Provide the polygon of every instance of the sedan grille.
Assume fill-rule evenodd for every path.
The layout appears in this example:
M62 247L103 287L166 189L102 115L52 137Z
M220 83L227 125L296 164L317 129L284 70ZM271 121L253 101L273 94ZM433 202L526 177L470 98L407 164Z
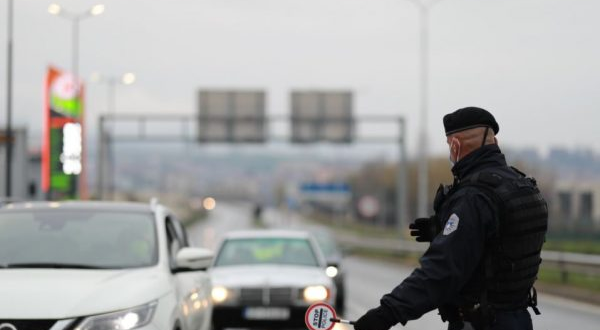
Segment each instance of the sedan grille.
M274 306L281 306L290 305L294 298L292 295L293 290L290 288L241 288L240 301L243 305Z
M0 325L2 325L2 330L16 329L19 330L49 330L56 322L56 320L6 320L0 319Z

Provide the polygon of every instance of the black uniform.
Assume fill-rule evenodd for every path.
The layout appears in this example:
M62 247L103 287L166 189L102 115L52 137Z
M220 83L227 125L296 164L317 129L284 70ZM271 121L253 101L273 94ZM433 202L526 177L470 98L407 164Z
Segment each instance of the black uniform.
M455 179L454 184L444 196L437 196L435 220L439 222L440 231L420 260L421 266L390 293L382 297L380 307L370 311L358 321L357 330L378 330L385 329L399 322L405 324L438 307L443 319L450 321L450 329L461 329L464 321L482 329L532 329L531 319L526 307L535 305L535 297L529 295L541 261L539 256L547 225L547 208L533 180L525 178L523 174L507 166L504 156L497 145L486 145L470 153L458 162L452 169Z

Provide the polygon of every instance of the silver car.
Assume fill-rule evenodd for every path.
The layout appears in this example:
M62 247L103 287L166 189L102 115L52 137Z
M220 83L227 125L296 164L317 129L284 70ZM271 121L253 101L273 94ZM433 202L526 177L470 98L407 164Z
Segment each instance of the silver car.
M212 296L214 305L212 318L214 330L232 327L304 327L304 318L307 307L316 302L334 303L336 295L336 287L331 278L326 275L326 262L316 242L308 232L298 231L266 230L233 232L227 235L221 243L212 267L210 271L213 284Z

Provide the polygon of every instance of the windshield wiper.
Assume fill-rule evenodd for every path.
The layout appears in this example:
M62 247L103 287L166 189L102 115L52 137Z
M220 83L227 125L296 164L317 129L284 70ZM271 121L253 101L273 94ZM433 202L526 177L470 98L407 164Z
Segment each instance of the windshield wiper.
M0 264L0 268L48 268L71 269L109 269L108 267L104 267L91 265L81 264L59 263L12 263L10 264Z

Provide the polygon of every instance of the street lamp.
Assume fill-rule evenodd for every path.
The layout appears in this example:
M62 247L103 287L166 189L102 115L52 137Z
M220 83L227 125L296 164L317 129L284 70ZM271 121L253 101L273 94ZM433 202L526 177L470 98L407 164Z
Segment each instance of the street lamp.
M107 89L107 113L111 116L116 116L116 97L115 99L117 85L131 85L136 81L136 77L134 73L128 72L118 76L113 76L103 75L97 72L93 72L90 79L94 83L106 83L108 88Z
M427 217L428 209L427 203L428 199L428 174L429 170L428 161L428 129L427 125L428 115L429 69L429 13L431 8L443 0L432 0L428 1L412 0L408 0L416 6L419 11L420 21L419 46L420 68L420 125L418 155L418 182L417 205L417 217Z
M11 184L12 176L12 150L13 146L12 131L12 96L13 78L12 74L13 66L13 30L14 4L13 0L9 0L7 11L7 53L6 94L6 126L5 133L6 137L5 172L5 193L6 197L10 198L12 194L12 188Z
M98 4L83 12L79 13L74 13L66 10L56 3L52 3L47 9L50 14L64 18L72 22L73 26L72 33L72 73L74 77L75 84L75 88L79 89L78 68L78 60L79 44L78 46L79 38L79 22L87 18L100 15L104 12L105 8L104 4Z
M100 123L99 138L98 158L97 162L98 166L97 171L97 190L98 198L103 199L105 174L108 178L110 183L109 188L111 194L114 193L114 156L111 150L107 150L107 145L110 146L110 140L111 136L104 131L104 125ZM130 85L134 83L136 79L136 75L130 72L117 76L112 76L102 75L95 71L91 77L91 82L96 83L107 83L107 112L113 121L110 127L111 131L110 133L114 133L116 110L116 85ZM105 159L109 159L107 168L105 168Z

